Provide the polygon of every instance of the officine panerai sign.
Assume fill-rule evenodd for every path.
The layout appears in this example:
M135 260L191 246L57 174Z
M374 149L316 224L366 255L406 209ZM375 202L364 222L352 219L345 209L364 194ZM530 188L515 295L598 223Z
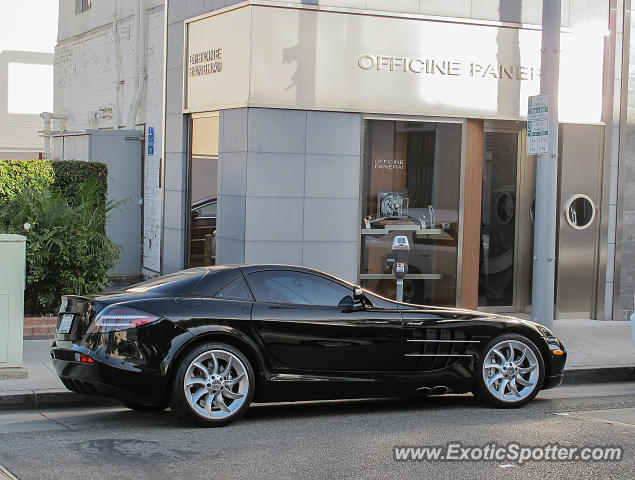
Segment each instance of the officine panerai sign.
M367 71L371 70L417 74L422 74L446 76L459 76L515 80L533 80L540 76L540 68L513 64L496 64L472 61L466 62L454 60L447 60L416 58L410 58L406 56L376 55L364 54L357 59L357 64L360 69Z
M428 116L522 120L527 118L527 98L539 93L541 33L540 29L412 18L380 16L358 12L301 9L291 6L283 9L259 2L239 2L240 6L215 15L187 22L187 52L184 56L185 79L184 112L201 112L248 106L252 107ZM601 121L604 49L606 25L600 21L596 27L562 32L559 112L562 122L595 123ZM400 172L399 164L380 162L376 168ZM583 83L579 78L582 58L585 66ZM580 101L581 87L584 91L584 106Z
M223 54L222 48L217 48L215 49L211 49L199 52L192 53L189 55L188 76L193 77L218 73L222 71L223 61L222 53Z
M404 170L405 164L405 160L395 159L374 159L373 165L375 169L398 170Z

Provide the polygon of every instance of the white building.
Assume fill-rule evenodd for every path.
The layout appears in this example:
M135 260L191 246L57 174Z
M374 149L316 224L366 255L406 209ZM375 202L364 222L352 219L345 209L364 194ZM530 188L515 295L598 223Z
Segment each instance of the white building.
M160 268L161 223L161 192L159 180L162 135L164 16L164 2L160 0L145 0L142 26L137 26L135 12L138 2L113 0L92 2L69 0L59 0L58 42L55 50L54 117L52 121L51 158L88 160L88 136L79 134L91 130L136 129L141 131L144 139L152 127L154 133L154 150L145 142L142 160L132 168L142 168L143 174L141 214L143 218L142 231L143 241L138 243L141 265L125 270L127 275L142 274L148 276L158 275ZM141 56L141 69L137 70L139 44L137 34L142 28L145 44ZM135 94L141 101L135 108ZM138 91L141 76L142 89Z

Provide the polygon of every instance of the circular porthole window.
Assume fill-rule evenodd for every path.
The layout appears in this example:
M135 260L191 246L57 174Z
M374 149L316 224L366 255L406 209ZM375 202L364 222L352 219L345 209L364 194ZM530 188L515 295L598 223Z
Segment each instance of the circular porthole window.
M570 197L566 204L565 210L565 214L567 221L572 228L579 230L583 230L589 227L595 219L595 205L589 196L582 194L577 194Z

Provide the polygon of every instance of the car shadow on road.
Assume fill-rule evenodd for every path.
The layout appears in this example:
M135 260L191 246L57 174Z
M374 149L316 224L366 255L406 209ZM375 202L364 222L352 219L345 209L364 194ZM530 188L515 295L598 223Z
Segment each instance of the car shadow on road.
M402 415L407 412L435 413L435 414L459 410L468 410L476 415L489 411L488 418L496 417L509 418L510 409L501 409L493 407L479 401L472 394L448 394L437 396L426 396L406 398L382 398L306 401L271 403L254 403L246 413L244 417L236 422L237 424L247 422L252 423L298 419L341 416L345 417L384 414ZM189 427L187 423L182 421L169 410L157 413L128 412L138 419L143 418L145 423L159 425L163 424L167 425ZM537 410L543 413L552 413L558 410L558 402L553 400L536 398L529 404L520 409L528 414ZM125 415L125 411L116 413Z
M328 416L339 415L347 416L358 414L371 414L423 410L448 410L460 408L488 407L477 401L472 395L451 395L405 398L389 398L313 401L253 404L245 416L251 420L264 420L280 418L294 418L311 417L324 415Z

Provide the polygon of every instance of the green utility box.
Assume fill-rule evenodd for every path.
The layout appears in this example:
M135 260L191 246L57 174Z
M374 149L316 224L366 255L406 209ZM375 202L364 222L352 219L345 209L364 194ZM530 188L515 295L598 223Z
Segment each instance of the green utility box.
M26 254L25 248L26 244L26 237L13 234L0 234L0 370L6 367L14 368L22 367L23 357L24 293L25 286Z

